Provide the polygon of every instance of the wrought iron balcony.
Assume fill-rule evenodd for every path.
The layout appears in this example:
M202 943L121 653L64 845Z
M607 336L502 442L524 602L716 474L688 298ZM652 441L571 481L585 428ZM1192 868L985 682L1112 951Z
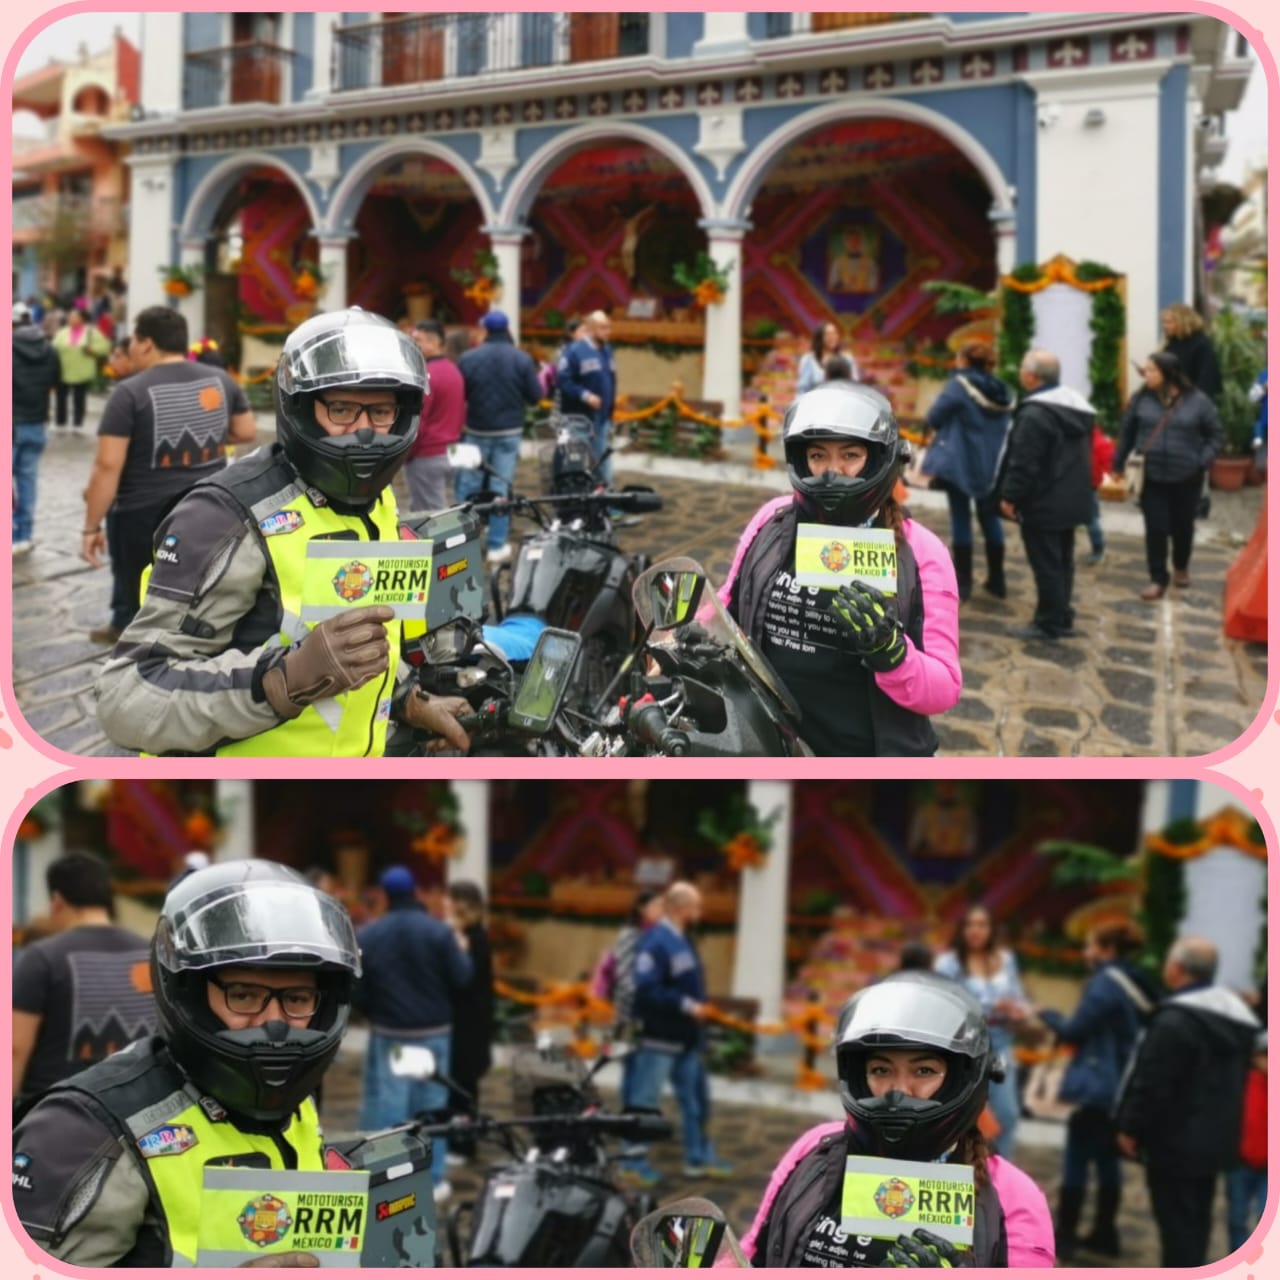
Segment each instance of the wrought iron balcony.
M284 103L289 66L294 55L292 50L264 42L245 42L228 46L190 52L185 56L183 95L184 107L189 110L244 103Z
M528 13L407 15L379 22L337 27L334 32L333 88L337 92L436 82L571 63L645 55L649 52L649 14L560 14Z

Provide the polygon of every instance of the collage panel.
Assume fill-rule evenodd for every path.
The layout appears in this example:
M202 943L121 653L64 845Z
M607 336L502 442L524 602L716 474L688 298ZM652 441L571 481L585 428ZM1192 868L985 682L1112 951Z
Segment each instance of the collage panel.
M378 757L383 755L1197 757L1226 749L1254 725L1267 688L1265 70L1243 34L1202 14L332 13L77 14L36 37L14 80L14 347L13 680L19 714L52 748L77 756Z
M49 790L21 820L13 853L14 1208L33 1243L66 1264L106 1265L693 1266L734 1258L764 1266L1197 1266L1245 1247L1264 1207L1266 1175L1266 835L1235 794L1199 780L573 781L380 782L97 779Z

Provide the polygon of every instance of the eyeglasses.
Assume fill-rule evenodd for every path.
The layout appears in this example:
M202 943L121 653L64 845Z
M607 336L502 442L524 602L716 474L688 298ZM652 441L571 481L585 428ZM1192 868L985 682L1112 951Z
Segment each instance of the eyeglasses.
M232 1013L252 1016L264 1012L273 999L277 999L286 1016L296 1018L312 1017L319 1008L321 992L315 987L290 987L286 988L236 982L225 982L212 975L209 980L223 992L226 1005Z
M373 427L391 427L398 417L399 407L396 403L367 405L341 400L320 400L325 407L329 418L336 426L349 426L355 424L363 413Z

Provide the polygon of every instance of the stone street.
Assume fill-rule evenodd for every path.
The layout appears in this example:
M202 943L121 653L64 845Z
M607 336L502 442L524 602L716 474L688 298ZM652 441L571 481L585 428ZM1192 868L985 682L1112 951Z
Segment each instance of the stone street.
M957 707L935 719L943 756L1196 756L1233 742L1257 715L1266 687L1266 647L1224 639L1220 625L1225 572L1256 521L1264 489L1213 495L1213 513L1199 528L1191 566L1193 585L1151 606L1137 598L1146 581L1140 515L1129 505L1103 504L1108 548L1101 566L1083 565L1087 542L1079 533L1076 597L1078 638L1055 645L1022 642L1008 636L1008 627L1032 620L1035 588L1016 532L1011 531L1008 554L1009 599L1000 602L978 590L961 612L961 652L965 690ZM13 562L14 681L18 704L32 727L54 746L82 755L123 755L105 738L97 723L91 684L106 651L87 640L89 627L108 621L109 570L91 570L78 557L84 490L94 453L94 415L82 432L52 430L41 466L35 550ZM708 465L633 453L617 457L618 482L650 483L663 494L665 507L620 535L625 546L657 558L683 553L697 558L718 582L727 571L738 535L757 506L787 485L784 470L753 471L741 461ZM912 491L912 514L945 539L949 539L946 506L941 494ZM537 491L536 471L526 461L517 482L524 492ZM270 420L260 415L261 439L271 439ZM981 581L983 567L980 547L974 574Z

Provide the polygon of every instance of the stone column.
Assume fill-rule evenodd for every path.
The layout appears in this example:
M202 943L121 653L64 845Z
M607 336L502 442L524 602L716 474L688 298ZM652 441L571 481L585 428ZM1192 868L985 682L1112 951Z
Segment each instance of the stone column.
M999 278L1010 273L1017 265L1017 215L1012 209L1002 209L993 206L989 212L988 217L992 225L995 238L997 277L996 287L999 288Z
M485 226L481 230L489 236L492 251L497 260L498 277L501 281L501 297L492 309L503 310L508 317L513 341L518 345L520 340L521 244L528 230L525 226L502 227L498 226Z
M326 311L340 310L348 306L348 280L347 276L348 246L354 233L330 233L318 236L319 263L326 282L318 299L319 308Z
M707 12L703 14L704 28L702 37L694 44L692 53L695 58L720 56L737 51L744 51L749 45L747 15L743 12L726 12Z
M490 788L487 780L454 780L450 784L459 802L459 816L464 831L462 856L446 862L446 879L448 883L467 879L477 884L487 899L489 878L489 810Z
M728 283L723 301L705 308L705 351L702 399L723 402L725 418L736 418L740 411L742 396L742 319L741 315L742 283L742 239L750 224L738 222L704 220L698 224L708 235L708 252L713 262L727 271Z
M775 1020L780 1016L785 972L786 923L792 826L792 784L787 781L765 780L748 782L748 798L762 818L777 809L781 810L773 830L773 845L763 866L741 871L739 903L732 986L733 997L759 999L759 1018L763 1021Z
M206 309L203 279L200 286L184 298L176 300L176 307L187 320L190 341L195 342L204 336ZM195 271L202 276L206 258L206 241L203 236L198 239L185 239L180 243L179 262L184 269Z
M131 170L130 214L128 238L129 252L129 291L127 297L128 313L131 318L147 306L167 304L168 298L163 289L161 270L170 264L174 221L174 165L172 156L133 155L125 159Z
M215 801L218 812L224 817L223 841L213 857L221 861L253 858L257 856L254 814L254 781L239 779L217 779L215 783ZM269 851L263 851L265 856L269 856Z

